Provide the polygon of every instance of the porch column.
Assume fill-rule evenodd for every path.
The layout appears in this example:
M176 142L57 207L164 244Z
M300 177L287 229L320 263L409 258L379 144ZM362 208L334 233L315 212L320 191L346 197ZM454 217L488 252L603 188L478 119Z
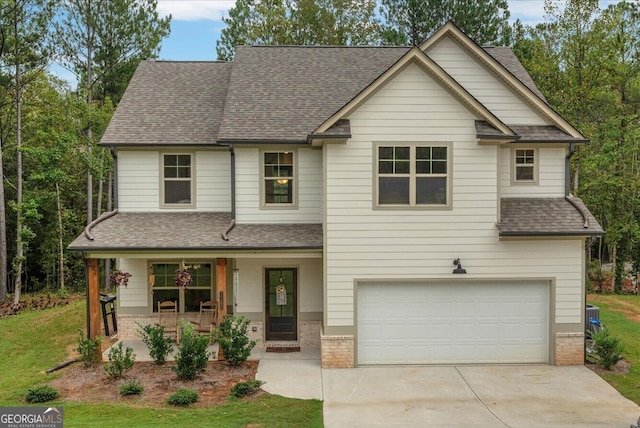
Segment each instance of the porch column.
M100 316L100 295L99 272L99 259L89 258L91 259L86 259L88 288L87 291L87 337L90 339L95 339L101 335Z
M218 327L223 319L227 312L226 296L227 276L227 259L223 258L218 258L216 261L216 283L218 306Z

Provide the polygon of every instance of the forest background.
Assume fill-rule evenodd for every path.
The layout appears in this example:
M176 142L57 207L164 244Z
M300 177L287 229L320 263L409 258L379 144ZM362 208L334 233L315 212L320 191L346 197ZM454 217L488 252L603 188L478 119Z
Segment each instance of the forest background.
M65 250L67 246L94 219L113 208L113 157L98 143L140 60L157 59L163 39L169 36L171 17L160 17L156 0L0 0L0 174L4 180L0 190L0 303L10 298L17 306L23 292L56 291L82 291L86 287L83 255ZM592 142L578 147L571 159L571 193L583 199L607 232L606 237L587 242L590 278L602 278L605 262L613 274L614 291L621 292L625 276L640 269L640 0L624 1L600 9L597 0L545 1L545 21L532 26L510 21L507 0L238 0L223 20L225 26L215 44L219 60L232 60L237 44L335 45L417 45L450 19L480 45L511 46L550 104ZM47 70L53 61L74 73L78 83L76 89ZM111 265L107 260L104 267L106 279Z

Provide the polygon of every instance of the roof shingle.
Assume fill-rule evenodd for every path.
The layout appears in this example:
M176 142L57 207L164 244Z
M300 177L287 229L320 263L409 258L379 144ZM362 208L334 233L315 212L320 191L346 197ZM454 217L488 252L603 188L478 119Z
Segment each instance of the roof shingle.
M497 225L501 236L568 236L572 235L583 236L604 235L603 229L579 198L572 198L587 216L589 226L585 228L585 220L579 211L565 198L502 198L501 203L501 222Z
M87 239L84 232L69 245L69 249L81 251L176 250L219 250L266 249L274 250L297 249L321 249L323 234L321 224L239 224L228 234L229 241L222 240L221 234L230 223L231 217L229 213L194 212L180 213L145 213L119 213L95 225L91 231L94 240Z

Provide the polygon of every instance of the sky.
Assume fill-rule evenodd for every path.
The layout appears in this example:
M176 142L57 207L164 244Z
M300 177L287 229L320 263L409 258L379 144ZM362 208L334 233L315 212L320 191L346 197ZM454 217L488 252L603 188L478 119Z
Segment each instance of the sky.
M172 15L170 36L163 40L159 58L163 60L213 60L217 59L216 50L216 43L224 26L221 18L228 15L228 10L235 5L235 0L158 0L158 9L161 16ZM520 19L524 24L534 25L544 20L544 0L508 0L512 20ZM71 73L53 65L52 72L71 82L75 81ZM601 8L622 0L599 0Z

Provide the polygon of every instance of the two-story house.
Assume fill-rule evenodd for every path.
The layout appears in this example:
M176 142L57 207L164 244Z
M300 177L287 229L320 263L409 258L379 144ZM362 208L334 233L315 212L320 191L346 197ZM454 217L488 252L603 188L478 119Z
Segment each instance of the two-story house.
M586 241L604 232L580 200L568 194L569 157L586 138L551 108L509 48L479 47L450 23L417 47L241 46L233 62L141 62L100 144L111 149L116 161L117 210L100 218L69 246L87 257L90 319L98 324L98 259L116 258L118 268L132 274L127 287L118 287L119 337L135 339L136 323L154 323L158 300L177 300L181 317L192 320L202 300L219 301L220 311L250 318L250 334L262 345L320 347L323 367L348 367L370 364L515 363L582 364L583 353ZM187 289L176 287L172 276L183 266L193 271L194 283Z

